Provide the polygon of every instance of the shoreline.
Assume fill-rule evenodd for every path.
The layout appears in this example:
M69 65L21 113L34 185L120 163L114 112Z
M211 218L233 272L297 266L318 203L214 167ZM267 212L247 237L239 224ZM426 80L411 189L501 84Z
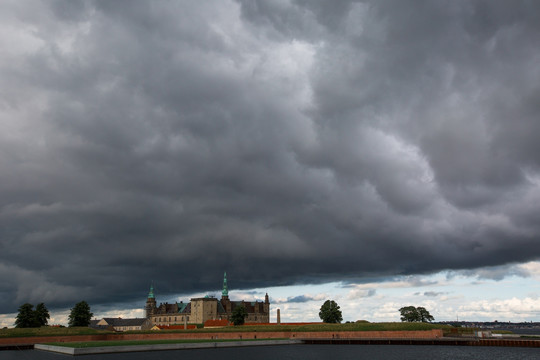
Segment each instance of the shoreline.
M404 345L423 346L427 345L450 346L470 346L493 347L540 347L540 341L536 340L470 339L447 338L441 339L386 339L378 338L376 339L304 339L272 340L242 341L220 342L164 344L148 345L108 346L82 348L76 348L60 346L40 344L35 345L33 349L75 356L95 354L120 353L176 350L200 349L221 348L263 346L290 345Z
M423 346L427 345L450 346L470 346L493 347L531 347L536 348L540 347L540 340L520 339L492 339L456 338L446 337L448 338L418 339L411 338L407 339L385 338L363 338L335 339L329 338L289 339L281 340L267 339L263 340L216 342L194 343L159 344L133 345L106 346L79 348L41 344L23 345L12 345L0 346L0 350L29 350L33 349L43 351L52 352L75 356L80 355L114 353L178 350L240 347L289 345L404 345Z
M477 346L500 347L540 347L540 340L522 339L504 339L468 338L462 338L444 337L446 338L428 339L384 339L380 338L372 339L303 339L303 344L319 344L342 345L431 345L454 346Z

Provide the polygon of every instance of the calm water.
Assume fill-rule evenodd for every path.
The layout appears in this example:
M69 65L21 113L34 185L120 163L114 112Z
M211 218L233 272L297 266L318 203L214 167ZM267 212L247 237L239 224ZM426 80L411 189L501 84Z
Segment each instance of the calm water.
M389 345L286 345L278 346L185 350L132 353L93 355L75 357L32 350L22 351L0 351L0 360L64 360L68 359L93 360L97 359L112 360L126 360L130 359L161 360L177 359L186 360L227 360L246 359L267 360L311 359L332 360L345 359L358 360L367 359L404 360L412 359L455 360L467 359L474 360L491 360L495 359L516 360L540 360L540 349L532 348L479 347L453 346L411 346Z

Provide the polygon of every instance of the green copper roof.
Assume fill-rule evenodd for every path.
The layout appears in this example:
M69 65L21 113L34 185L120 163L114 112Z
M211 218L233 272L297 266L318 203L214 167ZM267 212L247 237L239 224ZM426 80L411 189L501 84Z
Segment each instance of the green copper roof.
M150 289L148 296L148 298L155 298L154 294L154 290L153 285L152 283Z
M180 302L182 303L177 303L178 309L178 313L182 313L186 308L188 304L189 303L184 303Z
M227 277L226 273L225 271L224 276L223 285L222 296L228 296L227 278Z

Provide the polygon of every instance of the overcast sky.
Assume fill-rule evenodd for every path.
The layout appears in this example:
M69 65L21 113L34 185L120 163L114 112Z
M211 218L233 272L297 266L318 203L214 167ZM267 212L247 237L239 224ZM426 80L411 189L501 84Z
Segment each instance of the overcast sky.
M382 292L377 285L410 283L411 279L439 283L445 279L488 279L497 285L509 279L531 279L537 274L540 245L540 1L378 1L245 0L231 1L7 1L0 3L0 314L12 314L23 302L45 302L50 309L64 309L83 299L95 306L119 308L124 304L142 304L152 280L163 299L218 290L225 270L241 296L273 290L274 303L318 302L348 289L341 297L346 308L348 296L373 297ZM446 295L444 290L417 290L432 299ZM281 295L279 289L299 292Z

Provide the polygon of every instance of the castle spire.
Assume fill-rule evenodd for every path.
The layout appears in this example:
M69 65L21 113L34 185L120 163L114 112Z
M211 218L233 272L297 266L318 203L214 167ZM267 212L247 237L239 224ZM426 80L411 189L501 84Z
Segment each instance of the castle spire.
M153 283L152 281L146 302L145 310L146 316L147 319L151 319L152 315L155 313L156 309L156 302L154 292Z
M228 293L227 280L227 276L225 271L224 273L223 288L222 292L222 296L224 297L228 297Z

